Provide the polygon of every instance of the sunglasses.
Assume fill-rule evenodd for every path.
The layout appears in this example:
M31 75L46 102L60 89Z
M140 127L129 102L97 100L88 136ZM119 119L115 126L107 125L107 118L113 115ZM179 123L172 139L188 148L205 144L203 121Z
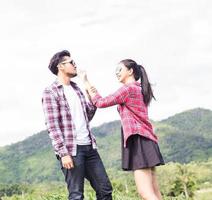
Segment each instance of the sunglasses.
M69 60L71 61L67 61L60 63L63 64L69 63L72 64L74 66L77 64L73 61L75 60Z

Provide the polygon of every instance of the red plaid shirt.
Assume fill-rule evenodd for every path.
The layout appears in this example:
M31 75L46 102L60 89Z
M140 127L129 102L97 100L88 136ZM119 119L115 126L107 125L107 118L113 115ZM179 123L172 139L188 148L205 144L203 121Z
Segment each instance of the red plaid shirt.
M77 148L76 139L76 135L74 129L75 126L73 122L70 110L68 103L64 94L63 86L56 80L53 84L45 89L43 93L42 101L43 109L45 117L45 121L49 135L52 141L53 146L56 154L57 154L61 157L68 155L75 156ZM89 125L89 121L93 118L96 110L96 107L90 103L87 103L83 94L79 87L74 82L70 82L80 99L82 105L83 111L87 125L93 148L96 148L96 144L95 137L91 133Z
M132 83L126 84L116 91L115 93L103 98L97 93L92 99L93 103L99 108L102 108L111 106L119 104L118 105L118 109L121 119L121 123L123 128L124 136L124 145L126 148L126 142L129 136L136 134L139 134L152 140L158 143L158 139L156 135L154 134L152 125L149 121L148 115L148 111L147 107L144 103L142 94L141 93L141 87L139 83L138 82L134 82Z

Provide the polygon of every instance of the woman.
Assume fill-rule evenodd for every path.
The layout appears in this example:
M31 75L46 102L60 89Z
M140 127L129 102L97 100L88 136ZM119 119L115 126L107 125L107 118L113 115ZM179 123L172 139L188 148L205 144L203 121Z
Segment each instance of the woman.
M109 107L114 105L118 105L118 110L121 118L122 130L122 166L123 170L132 171L134 172L134 176L137 189L141 197L146 200L160 200L162 199L157 182L155 171L155 166L162 165L164 164L164 162L158 146L158 137L153 133L153 128L148 118L148 111L147 107L154 96L145 70L143 66L139 65L133 60L129 59L125 59L120 62L116 70L116 75L118 79L124 85L114 93L104 98L102 98L98 92L89 82L85 73L80 75L84 83L94 105L95 105L99 108Z

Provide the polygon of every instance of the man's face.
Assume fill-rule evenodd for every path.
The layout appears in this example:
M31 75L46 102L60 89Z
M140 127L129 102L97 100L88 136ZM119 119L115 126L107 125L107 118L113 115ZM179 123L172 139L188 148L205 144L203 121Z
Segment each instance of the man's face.
M58 66L58 70L62 71L65 74L71 78L75 77L77 74L76 65L74 61L71 57L67 56L65 56L63 60Z

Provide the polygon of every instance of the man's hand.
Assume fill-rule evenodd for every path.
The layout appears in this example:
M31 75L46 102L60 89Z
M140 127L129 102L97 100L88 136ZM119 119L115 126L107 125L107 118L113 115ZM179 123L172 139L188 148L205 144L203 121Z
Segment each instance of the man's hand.
M74 168L74 165L73 160L70 155L66 155L68 156L65 156L61 158L62 164L64 168L69 169Z

